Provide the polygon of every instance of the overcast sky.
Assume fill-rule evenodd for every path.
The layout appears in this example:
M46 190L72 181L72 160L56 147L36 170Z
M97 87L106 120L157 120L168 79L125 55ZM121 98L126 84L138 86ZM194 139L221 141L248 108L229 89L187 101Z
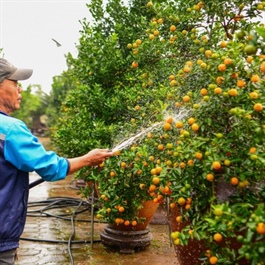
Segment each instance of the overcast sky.
M60 75L63 71L67 69L66 64L65 55L69 52L75 56L77 55L76 46L79 42L80 33L79 32L82 28L79 21L86 17L90 22L92 19L86 6L89 1L75 0L70 1L64 0L0 0L0 46L3 50L0 56L5 58L17 67L33 69L33 74L30 79L21 82L24 89L30 84L40 84L43 90L48 93L51 89L52 79L54 75ZM59 42L62 46L58 48L52 38Z

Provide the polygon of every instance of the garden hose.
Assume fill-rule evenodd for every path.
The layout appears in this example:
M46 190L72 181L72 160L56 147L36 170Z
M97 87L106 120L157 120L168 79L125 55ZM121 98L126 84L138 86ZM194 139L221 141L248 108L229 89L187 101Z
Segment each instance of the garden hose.
M94 196L94 192L92 192L91 197L91 203L89 200L85 201L81 199L68 197L52 197L45 200L29 202L28 207L27 216L34 217L49 217L61 219L67 221L71 221L71 228L72 232L68 240L57 240L43 239L29 238L21 237L20 240L38 242L55 243L62 244L60 243L68 244L67 248L70 260L71 265L74 265L74 261L71 249L71 244L83 244L90 243L92 247L94 242L101 242L101 240L97 240L93 239L94 235L94 223L99 221L94 219L94 209L96 206L96 202ZM75 222L91 222L91 238L88 240L73 240L75 235ZM75 210L71 214L69 213L53 214L47 211L54 209L61 209L67 207L75 207ZM91 211L91 219L77 219L76 216L81 213L85 212L87 211ZM29 184L30 189L44 182L44 179L39 179ZM34 208L39 207L38 209L28 210L33 207Z
M93 244L94 230L94 181L92 181L92 187L91 202L91 248L93 248Z
M71 242L73 239L75 235L75 223L74 225L75 215L76 215L78 210L82 205L83 202L81 200L79 204L73 213L71 217L71 221L72 233L70 237L69 236L68 245L68 249L67 247L69 255L69 257L72 265L73 263L74 265L74 261L71 249Z
M73 240L75 233L75 221L84 222L91 222L92 225L95 222L100 222L95 220L82 219L78 219L74 218L79 214L91 209L91 204L87 201L82 200L77 198L65 197L51 197L46 200L29 202L28 206L29 208L34 207L40 207L39 209L29 210L28 209L27 216L36 217L50 217L62 219L67 221L71 221L71 226L72 232L68 240L55 240L45 239L27 238L21 237L20 240L38 242L55 243L59 243L57 244L63 243L68 244L67 248L69 255L71 265L75 265L74 264L73 256L71 250L71 244L84 244L88 243L93 244L93 242L101 242L101 240L94 240L92 236L91 236L90 240L76 240L78 241ZM66 207L76 207L73 213L72 212L69 218L69 213L65 214L57 214L57 215L46 212L52 209L60 208L60 209ZM92 235L93 235L94 231L92 229ZM91 201L94 201L93 197Z
M46 180L42 179L39 179L29 184L29 189L30 189L44 182Z

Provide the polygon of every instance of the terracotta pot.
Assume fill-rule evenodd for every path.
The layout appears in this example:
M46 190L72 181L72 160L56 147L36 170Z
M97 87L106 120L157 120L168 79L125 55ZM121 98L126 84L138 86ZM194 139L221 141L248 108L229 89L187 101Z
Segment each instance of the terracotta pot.
M198 259L206 256L205 255L207 248L203 240L198 240L192 239L194 240L189 240L188 244L183 246L175 246L175 250L179 265L187 265L191 264L196 265L200 265L204 263ZM229 198L235 192L235 188L221 180L216 184L216 196L220 202L226 202ZM175 220L177 216L181 215L180 209L178 207L174 207L176 208L170 209L169 220L171 227L171 231L177 231L181 232L181 230L191 223L189 222L183 222L179 223ZM226 238L226 242L229 242L229 248L238 251L241 245L236 238ZM236 263L239 265L249 265L250 263L246 259L242 259Z
M159 203L155 203L152 201L147 201L143 203L143 208L139 211L138 216L141 217L146 218L144 222L140 223L135 226L129 225L130 226L111 224L107 225L104 230L101 234L101 240L104 245L114 246L118 247L121 253L132 253L136 250L143 249L150 245L152 238L148 225L152 219L158 209Z
M126 226L123 224L119 225L115 224L108 225L111 227L117 230L130 231L138 231L146 229L156 212L159 206L159 203L156 203L150 200L151 201L147 201L143 202L143 208L141 208L138 214L138 217L143 218L145 218L145 220L143 223L139 223L135 226L131 226L133 225Z
M196 265L200 265L203 263L198 259L201 257L205 254L206 250L207 250L203 241L193 240L189 240L188 244L183 246L174 246L175 248L176 255L178 262L179 265L190 265L188 264ZM180 215L180 210L178 207L174 207L176 208L170 210L169 219L172 231L177 231L181 232L181 230L185 228L189 223L190 222L182 222L180 223L176 221L176 217Z

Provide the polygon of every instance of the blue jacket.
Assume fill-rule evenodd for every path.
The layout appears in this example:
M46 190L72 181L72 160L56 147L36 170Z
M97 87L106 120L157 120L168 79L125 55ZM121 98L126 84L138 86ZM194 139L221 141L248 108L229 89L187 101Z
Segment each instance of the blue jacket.
M51 151L46 151L43 146L39 143L37 138L33 135L22 121L11 117L0 111L0 252L16 248L19 246L19 240L24 228L26 219L29 188L29 173L34 171L40 175L45 181L52 181L64 179L69 169L69 165L67 159L60 157L55 153Z

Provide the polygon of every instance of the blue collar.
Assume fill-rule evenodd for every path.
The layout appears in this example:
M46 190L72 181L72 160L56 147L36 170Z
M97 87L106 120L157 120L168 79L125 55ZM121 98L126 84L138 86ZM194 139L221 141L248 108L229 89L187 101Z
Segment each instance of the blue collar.
M9 116L7 113L0 111L0 114L2 114L6 116Z

